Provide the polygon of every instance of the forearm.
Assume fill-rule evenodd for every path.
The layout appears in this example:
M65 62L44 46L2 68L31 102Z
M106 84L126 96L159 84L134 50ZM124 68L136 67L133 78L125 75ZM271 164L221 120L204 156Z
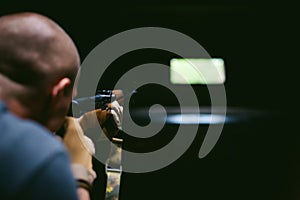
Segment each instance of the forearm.
M80 200L90 200L90 195L88 191L89 190L87 190L83 188L79 188L81 187L77 188L77 192L78 198Z

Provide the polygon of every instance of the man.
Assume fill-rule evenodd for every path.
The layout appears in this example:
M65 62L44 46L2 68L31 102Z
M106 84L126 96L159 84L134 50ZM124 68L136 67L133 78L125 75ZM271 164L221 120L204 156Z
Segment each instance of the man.
M83 180L78 188L70 169L70 160L64 146L53 133L59 129L64 122L72 98L73 88L80 61L76 47L70 37L54 22L47 17L32 13L20 13L0 17L0 161L0 199L53 199L57 200L78 199L89 199L89 194L85 182L92 183L94 175L85 180L84 168L89 176L93 172L91 164L92 143L83 134L82 130L78 125L78 121L73 118L68 118L65 124L68 136L65 143L71 155L71 160L77 162L73 170L76 178Z

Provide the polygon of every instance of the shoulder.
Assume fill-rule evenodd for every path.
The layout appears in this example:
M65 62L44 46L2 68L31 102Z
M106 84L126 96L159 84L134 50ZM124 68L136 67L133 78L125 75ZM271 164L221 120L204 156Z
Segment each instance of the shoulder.
M69 164L69 158L62 143L50 132L40 125L32 121L18 118L7 111L4 113L2 109L0 112L0 159L2 160L0 166L0 175L1 179L0 181L1 191L5 189L5 192L15 192L21 188L26 184L36 175L38 171L52 161L58 158L62 159L61 166L66 168Z
M1 132L0 137L0 153L2 154L3 152L13 150L14 152L17 151L20 153L24 153L27 151L34 151L36 156L43 154L48 154L54 151L65 151L63 146L61 142L55 137L55 135L39 124L33 121L25 119L21 119L15 116L9 112L2 112L2 115L0 115L0 128ZM21 152L20 150L25 150Z

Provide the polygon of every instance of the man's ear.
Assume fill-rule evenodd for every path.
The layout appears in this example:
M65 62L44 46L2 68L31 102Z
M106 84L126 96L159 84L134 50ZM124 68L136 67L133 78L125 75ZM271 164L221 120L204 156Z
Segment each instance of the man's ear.
M62 78L52 89L52 93L51 91L53 97L56 97L60 95L63 95L70 90L71 85L71 81L70 79L65 77L66 78Z

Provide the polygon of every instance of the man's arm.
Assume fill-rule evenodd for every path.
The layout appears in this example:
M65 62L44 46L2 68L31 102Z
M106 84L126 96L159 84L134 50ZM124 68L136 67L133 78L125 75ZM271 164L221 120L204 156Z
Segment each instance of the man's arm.
M89 190L87 190L83 188L78 187L80 188L77 189L77 193L79 200L90 200L90 195L88 191Z
M63 141L65 145L69 152L71 159L71 164L73 175L78 182L82 184L83 182L83 188L79 188L77 189L79 200L90 200L89 190L96 176L92 166L92 157L95 153L95 149L93 141L84 134L86 130L92 127L101 126L106 135L110 138L118 132L121 127L121 117L123 113L123 108L116 101L109 105L109 110L103 110L99 109L86 113L77 119L70 117L66 117L66 120L64 124L64 132Z

